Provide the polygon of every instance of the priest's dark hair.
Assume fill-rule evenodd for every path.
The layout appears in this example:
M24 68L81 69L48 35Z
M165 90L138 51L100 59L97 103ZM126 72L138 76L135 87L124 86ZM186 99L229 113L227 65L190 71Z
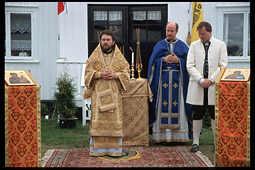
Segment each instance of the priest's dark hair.
M115 41L115 37L114 33L110 30L103 30L105 31L101 32L100 37L100 41L101 39L103 34L105 34L111 36L113 41Z

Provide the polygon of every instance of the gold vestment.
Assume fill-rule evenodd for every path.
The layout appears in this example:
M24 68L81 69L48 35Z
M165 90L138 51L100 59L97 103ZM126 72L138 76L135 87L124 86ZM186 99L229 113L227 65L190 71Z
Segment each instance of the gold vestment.
M88 89L92 91L91 105L92 114L90 124L90 137L94 137L94 148L117 148L121 147L119 144L119 138L123 137L123 130L122 101L121 92L126 90L130 77L130 73L129 64L116 45L111 55L107 57L104 57L101 48L99 44L93 52L87 61L86 65L85 74L85 84ZM116 74L115 78L111 80L105 80L100 77L101 72L106 71L104 70L108 70Z

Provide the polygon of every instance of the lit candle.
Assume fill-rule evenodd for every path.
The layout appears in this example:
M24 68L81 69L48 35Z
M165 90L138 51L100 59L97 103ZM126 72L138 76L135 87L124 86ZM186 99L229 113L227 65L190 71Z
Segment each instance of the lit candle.
M134 52L132 52L132 64L134 64Z

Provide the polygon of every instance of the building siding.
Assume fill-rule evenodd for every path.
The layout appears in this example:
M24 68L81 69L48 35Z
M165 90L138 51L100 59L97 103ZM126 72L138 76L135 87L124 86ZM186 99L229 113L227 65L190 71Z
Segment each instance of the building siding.
M81 87L82 82L82 69L88 57L88 16L87 8L89 4L113 4L109 2L97 3L99 2L67 2L68 6L67 7L68 13L64 12L57 16L57 2L6 2L5 5L8 9L11 6L17 6L14 8L23 8L20 6L36 6L37 14L37 30L36 34L37 38L35 43L37 52L37 56L35 56L36 62L31 63L18 61L5 60L5 70L31 70L31 73L35 79L41 86L41 100L52 100L56 80L58 75L66 69L70 71L68 72L74 77L78 92L76 96L77 102L81 105L82 100L83 87ZM192 5L190 6L190 2L133 2L114 2L114 4L118 4L124 5L131 4L145 4L149 5L154 4L168 4L168 21L174 21L178 23L180 27L177 37L184 41L186 41L188 30L188 23L190 20L190 27L192 24ZM213 29L213 36L217 39L217 25L222 23L222 21L218 21L216 15L217 10L216 6L223 5L239 5L250 6L250 2L203 2L203 16L205 21L209 21L212 25ZM228 63L228 68L250 68L250 58L243 60L233 60ZM189 5L190 7L189 13L188 14Z
M35 79L41 86L41 100L52 100L52 96L56 78L57 75L56 70L56 61L59 56L59 46L58 37L59 27L57 15L57 4L52 2L13 2L9 2L4 5L14 5L21 6L38 5L37 10L37 23L36 27L37 27L36 34L37 38L35 41L37 52L35 58L40 62L34 62L28 63L24 61L11 62L11 60L5 60L5 70L30 70L32 75ZM15 7L18 8L23 8L21 7Z

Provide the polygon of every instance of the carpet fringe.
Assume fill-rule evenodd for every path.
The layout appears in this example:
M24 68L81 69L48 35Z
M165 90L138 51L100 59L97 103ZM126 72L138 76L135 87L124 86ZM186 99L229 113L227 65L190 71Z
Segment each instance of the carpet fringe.
M204 161L207 165L209 167L215 167L213 165L207 156L205 156L202 152L198 151L195 153L195 154L201 158L203 161L204 159Z
M55 149L51 149L47 151L42 159L42 167L45 167L46 164L49 159L52 155L54 153Z

